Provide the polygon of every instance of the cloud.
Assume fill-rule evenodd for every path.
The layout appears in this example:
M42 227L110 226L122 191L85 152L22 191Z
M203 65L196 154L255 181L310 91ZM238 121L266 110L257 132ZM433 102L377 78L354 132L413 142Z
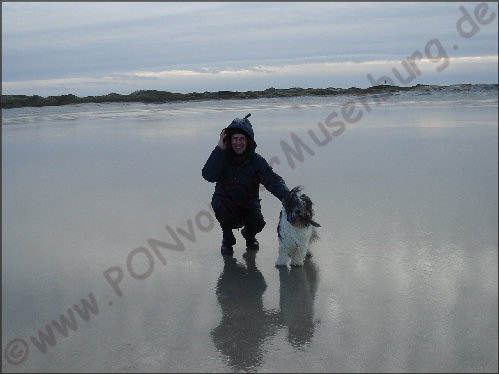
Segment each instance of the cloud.
M282 83L283 77L288 77L287 86L303 82L306 87L317 83L319 74L305 69L314 69L331 77L324 82L344 81L332 70L337 69L346 77L353 77L363 70L354 63L401 61L416 50L422 51L428 40L438 37L445 49L455 57L497 55L497 21L482 28L472 39L463 40L456 31L456 21L461 15L457 3L344 3L328 2L300 3L260 2L212 3L136 2L114 3L81 3L77 2L47 3L24 3L8 2L2 4L2 49L3 57L2 78L10 89L21 82L37 82L40 90L43 82L53 88L67 81L71 90L78 85L76 79L83 79L86 90L91 87L90 82L101 89L109 82L108 91L116 91L155 80L163 82L166 88L173 87L178 91L215 87L214 78L221 79L219 87L235 87L235 81L243 82L245 78L268 79L268 84ZM489 4L491 11L497 12L497 4ZM191 83L194 78L200 79L198 87ZM476 3L465 3L471 11ZM451 49L458 42L459 50ZM99 77L114 77L110 81ZM360 83L358 78L349 85ZM312 80L307 85L306 76Z
M486 56L450 57L447 65L440 59L434 61L424 58L416 62L421 73L417 78L406 84L399 82L393 72L393 68L397 69L405 79L409 74L404 68L401 60L383 60L360 62L334 62L269 65L259 65L242 68L221 67L217 68L200 66L195 69L178 69L151 71L143 70L124 72L98 77L61 78L57 79L10 82L3 82L3 89L6 94L18 93L47 95L46 91L51 94L72 93L82 96L108 93L112 92L127 94L139 89L154 89L185 93L196 91L240 90L263 90L272 86L279 88L289 88L294 86L324 88L328 87L347 88L353 86L364 88L372 85L366 74L370 74L376 79L388 75L400 86L413 85L418 83L433 84L438 80L445 82L445 77L453 74L467 72L466 78L451 83L497 83L498 55ZM445 70L437 71L445 65Z

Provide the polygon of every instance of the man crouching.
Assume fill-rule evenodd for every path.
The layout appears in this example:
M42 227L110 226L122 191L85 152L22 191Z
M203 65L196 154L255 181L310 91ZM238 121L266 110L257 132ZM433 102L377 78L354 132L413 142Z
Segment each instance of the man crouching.
M216 183L211 203L218 221L222 229L223 236L221 250L222 255L233 255L233 246L237 242L231 230L243 227L241 233L246 240L246 247L250 250L259 250L259 244L255 235L262 231L266 223L262 214L259 195L259 187L262 183L265 188L281 201L287 196L289 190L281 176L275 173L272 168L262 156L255 152L256 144L252 127L248 117L252 114L248 114L244 119L235 118L230 125L222 131L217 145L212 152L202 170L202 175L205 180Z

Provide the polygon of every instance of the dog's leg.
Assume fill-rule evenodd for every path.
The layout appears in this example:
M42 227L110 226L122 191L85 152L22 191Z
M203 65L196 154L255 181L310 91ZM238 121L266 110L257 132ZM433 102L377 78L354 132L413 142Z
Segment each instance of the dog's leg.
M286 266L289 256L287 251L281 242L279 242L279 254L277 259L275 263L275 266Z
M306 257L309 258L313 256L313 255L310 249L311 244L315 241L319 239L319 236L317 231L314 226L312 229L312 233L308 244L308 249L306 253Z
M293 254L291 258L291 265L294 266L302 266L305 264L304 263L306 252L307 251L302 248L298 248Z

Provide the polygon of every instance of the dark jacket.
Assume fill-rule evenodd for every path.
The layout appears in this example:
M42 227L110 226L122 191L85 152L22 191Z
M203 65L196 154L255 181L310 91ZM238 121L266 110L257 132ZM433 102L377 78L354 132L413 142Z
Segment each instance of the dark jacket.
M216 182L215 191L213 195L212 204L216 216L219 221L241 209L261 209L259 194L259 185L263 184L265 188L281 201L290 192L284 181L272 168L262 156L255 152L256 144L251 123L246 119L236 119L225 129L229 133L235 129L242 130L249 138L247 154L244 160L240 160L230 147L230 135L228 139L226 150L222 150L218 145L213 150L202 170L202 177L209 182Z

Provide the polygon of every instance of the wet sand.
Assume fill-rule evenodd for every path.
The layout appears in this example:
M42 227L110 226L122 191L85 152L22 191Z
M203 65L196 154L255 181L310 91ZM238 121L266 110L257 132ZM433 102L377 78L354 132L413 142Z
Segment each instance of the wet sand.
M195 103L168 105L88 106L13 112L3 118L2 138L2 372L225 372L236 371L281 372L497 372L498 365L497 94L494 101L472 96L452 100L401 96L375 107L356 123L347 125L345 132L322 146L315 144L307 131L312 130L322 140L317 124L342 104L316 98ZM259 151L268 160L274 157L274 167L290 187L301 184L313 201L321 239L312 246L313 258L302 268L276 269L278 200L264 190L261 195L266 227L258 237L261 250L247 254L239 231L233 258L220 256L221 232L208 207L214 186L201 178L201 168L215 144L221 128L250 111ZM295 158L293 169L282 150L281 141L292 144L291 132L297 134L314 153L303 152L303 162Z

